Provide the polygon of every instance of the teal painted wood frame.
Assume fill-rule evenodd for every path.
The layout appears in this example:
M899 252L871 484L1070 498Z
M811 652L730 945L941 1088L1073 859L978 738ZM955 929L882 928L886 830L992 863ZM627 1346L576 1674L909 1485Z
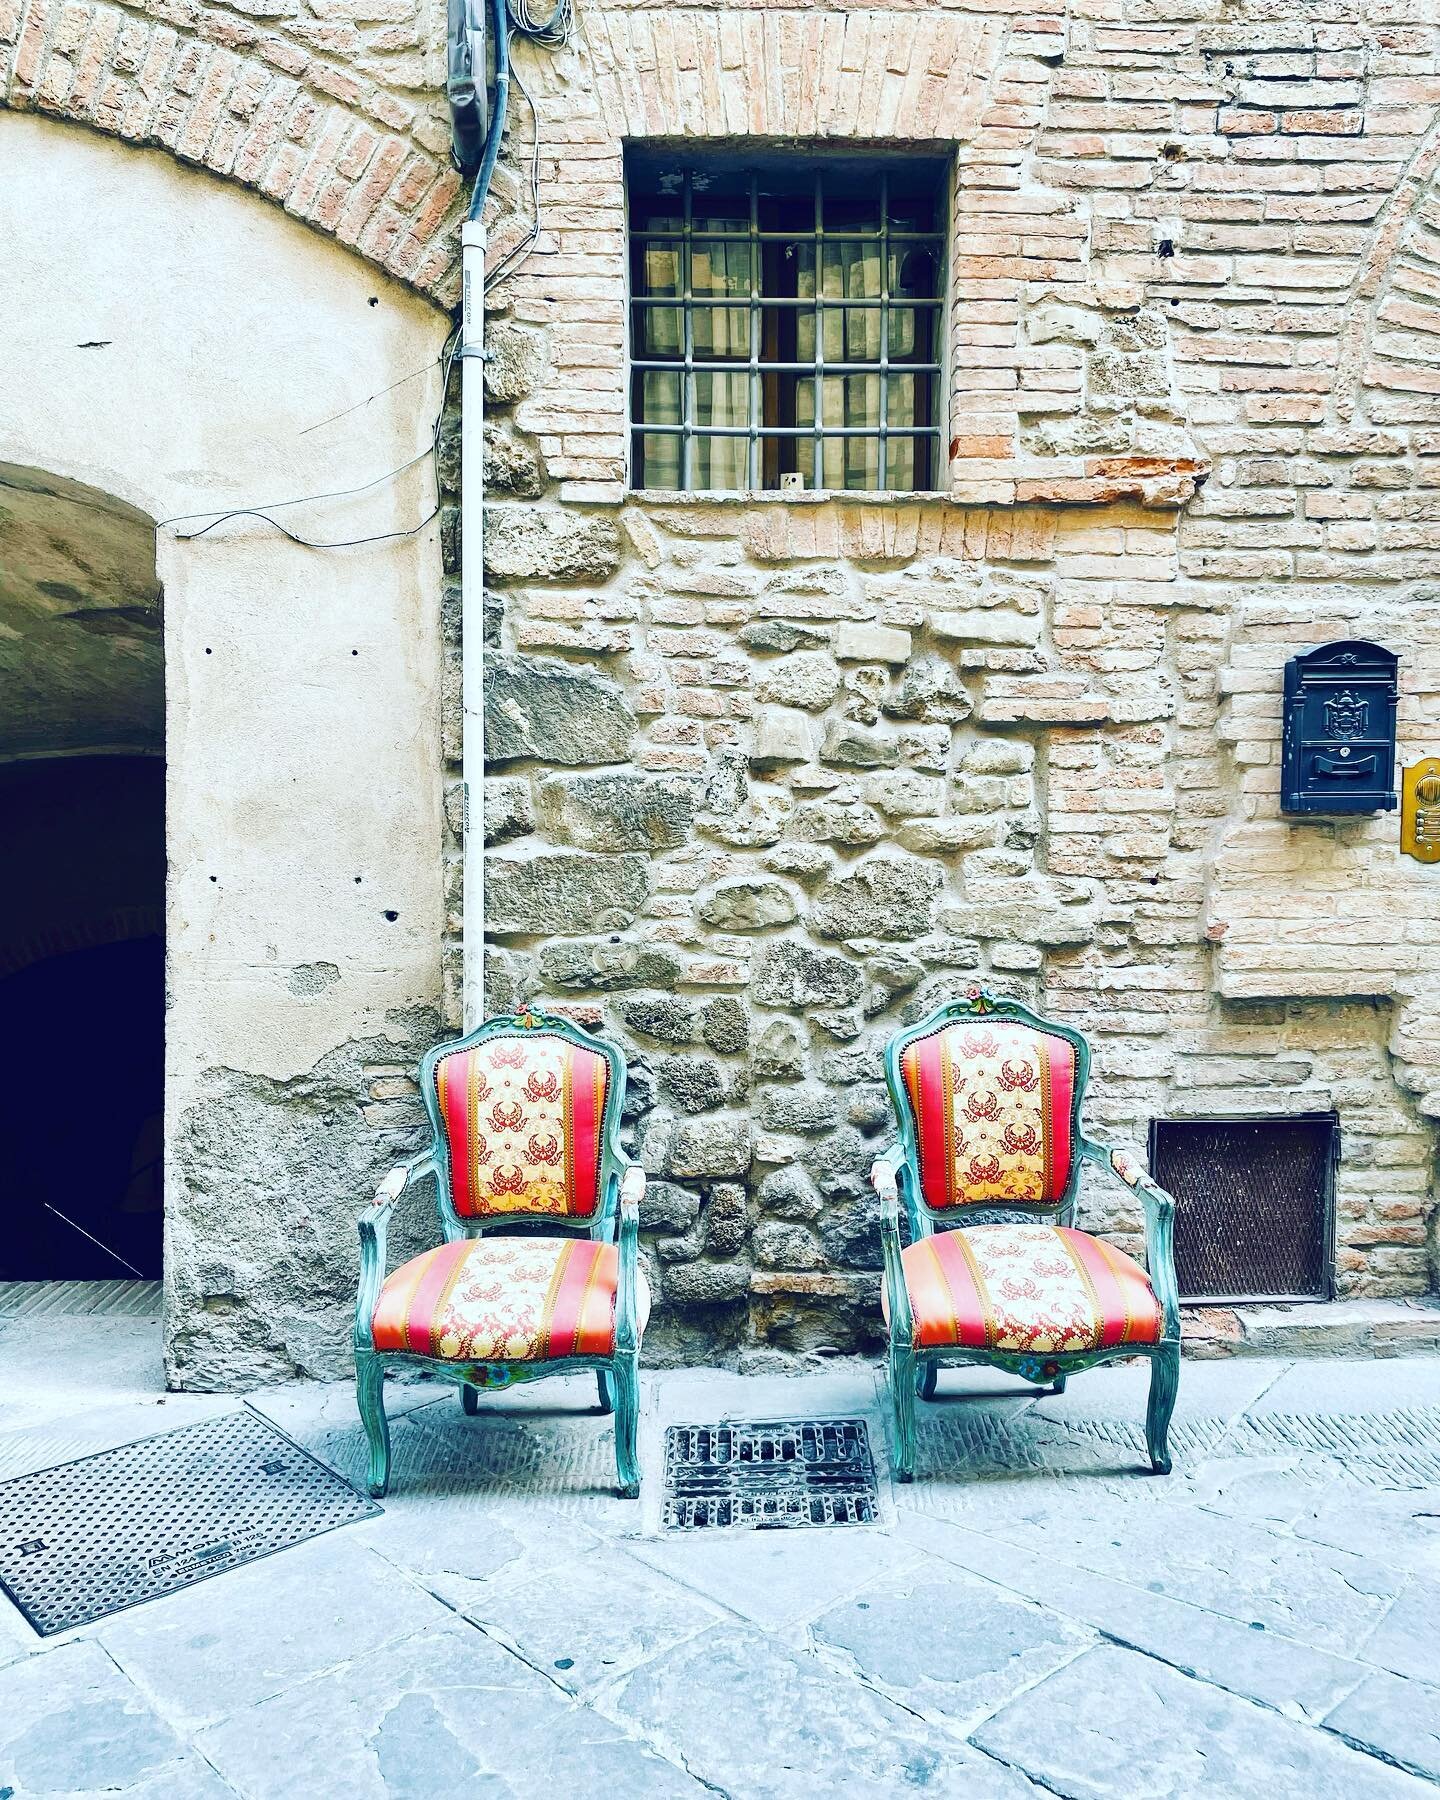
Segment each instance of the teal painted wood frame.
M1090 1067L1089 1047L1081 1032L1044 1019L1019 1002L971 986L961 1000L943 1006L889 1042L885 1060L886 1080L900 1129L900 1140L874 1163L871 1176L880 1199L884 1276L889 1314L888 1363L895 1422L895 1470L900 1481L912 1480L915 1456L915 1399L933 1399L941 1366L995 1365L1056 1393L1064 1392L1067 1376L1115 1359L1146 1355L1152 1364L1145 1436L1153 1470L1164 1475L1171 1471L1168 1430L1178 1391L1181 1339L1179 1300L1173 1260L1173 1198L1152 1181L1134 1157L1084 1136L1079 1118ZM973 1211L1003 1211L1065 1225L1072 1222L1084 1164L1089 1161L1136 1192L1144 1210L1147 1268L1161 1311L1162 1335L1155 1345L1124 1344L1106 1350L1035 1355L957 1347L918 1349L901 1258L899 1208L904 1205L913 1242L941 1228L964 1229L963 1216L972 1209L964 1206L937 1211L927 1205L921 1189L915 1125L899 1062L907 1046L949 1023L978 1018L1017 1023L1057 1036L1073 1046L1076 1058L1071 1124L1072 1164L1066 1190L1054 1204L998 1207L977 1204Z
M435 1046L422 1058L419 1079L433 1137L430 1148L389 1172L359 1224L361 1266L354 1325L357 1400L369 1443L368 1491L381 1498L389 1485L391 1450L383 1396L385 1369L424 1370L438 1379L459 1384L466 1414L477 1413L480 1391L582 1370L595 1372L600 1410L614 1415L619 1492L627 1498L639 1495L640 1475L637 1447L639 1398L638 1223L646 1176L620 1146L619 1131L628 1074L619 1049L565 1018L531 1011L491 1018L464 1037ZM447 1243L488 1233L565 1235L618 1243L619 1265L614 1353L607 1358L576 1356L535 1361L462 1362L375 1348L371 1322L386 1273L386 1239L391 1211L407 1188L427 1178L434 1179L440 1225ZM608 1066L595 1214L586 1220L511 1212L487 1218L461 1218L454 1208L448 1141L439 1110L435 1068L443 1057L470 1049L494 1037L543 1032L603 1056Z

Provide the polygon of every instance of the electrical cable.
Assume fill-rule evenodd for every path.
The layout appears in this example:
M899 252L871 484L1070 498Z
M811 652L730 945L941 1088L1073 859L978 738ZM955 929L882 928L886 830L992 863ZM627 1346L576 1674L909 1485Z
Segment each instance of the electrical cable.
M347 540L327 541L307 539L273 517L273 513L293 507L358 496L399 477L428 458L432 461L436 494L440 492L438 460L443 418L458 349L459 325L452 327L438 360L442 369L441 389L428 445L405 462L358 486L249 506L239 506L215 512L207 510L157 520L157 530L203 518L209 523L193 531L175 533L180 542L200 538L219 525L236 518L248 517L262 520L298 546L315 549L350 548L414 536L432 522L440 511L439 499L422 520L407 528Z
M358 486L259 504L176 515L157 521L157 530L204 518L208 522L192 531L176 532L179 542L196 540L223 524L243 517L260 520L300 547L319 550L346 549L411 537L431 524L440 512L439 449L443 418L459 348L459 324L453 325L437 361L443 367L440 397L428 445L400 465ZM276 512L326 501L353 498L392 481L428 459L432 461L437 500L427 515L411 527L344 540L317 540L304 537L273 516ZM472 192L467 216L478 220L488 195L503 136L511 75L510 44L517 35L554 50L569 44L573 30L573 0L558 0L544 16L534 0L492 0L496 22L496 95L483 159ZM484 280L486 293L518 270L539 237L541 132L537 104L517 69L513 77L530 110L533 140L530 163L531 220L525 233L497 262Z
M513 274L528 255L540 234L540 122L534 99L516 68L512 64L512 73L515 84L526 101L531 114L533 141L530 169L531 216L529 226L521 238L499 258L485 280L485 291L488 295L499 283Z

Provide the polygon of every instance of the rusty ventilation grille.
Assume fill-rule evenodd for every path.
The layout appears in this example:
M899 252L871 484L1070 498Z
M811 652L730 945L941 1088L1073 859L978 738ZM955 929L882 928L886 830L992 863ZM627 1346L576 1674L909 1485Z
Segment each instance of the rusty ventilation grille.
M1151 1128L1151 1165L1156 1178L1176 1199L1175 1258L1181 1297L1190 1301L1329 1299L1333 1285L1333 1175L1339 1147L1338 1119L1332 1112L1265 1119L1159 1120Z

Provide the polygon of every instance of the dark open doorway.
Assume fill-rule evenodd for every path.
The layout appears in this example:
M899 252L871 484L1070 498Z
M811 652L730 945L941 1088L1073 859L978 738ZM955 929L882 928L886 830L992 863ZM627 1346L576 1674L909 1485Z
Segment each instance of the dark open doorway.
M0 767L0 817L32 929L16 933L17 896L0 908L12 927L0 981L0 1195L4 1196L4 1226L0 1233L0 1280L158 1278L161 1272L164 955L161 927L164 877L163 764L151 759L86 757Z
M153 1278L161 1274L163 1228L164 958L163 930L165 863L161 601L152 521L111 496L38 471L0 465L0 999L0 1281Z

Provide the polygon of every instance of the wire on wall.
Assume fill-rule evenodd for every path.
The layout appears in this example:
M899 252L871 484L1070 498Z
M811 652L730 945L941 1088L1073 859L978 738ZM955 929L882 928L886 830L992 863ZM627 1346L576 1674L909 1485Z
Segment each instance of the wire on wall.
M444 414L459 347L459 325L453 325L436 363L443 370L439 397L427 445L407 461L356 487L168 517L157 522L157 529L187 525L202 518L207 523L175 534L183 542L201 538L225 523L248 517L270 526L299 547L316 550L342 550L412 537L430 525L440 513L439 447ZM504 130L507 87L512 76L528 107L532 125L532 146L529 171L530 219L525 233L486 274L486 294L517 271L532 249L540 233L540 168L542 151L540 117L533 96L509 60L509 48L516 35L553 50L569 44L573 30L572 0L558 0L548 11L531 0L496 0L496 15L508 21L508 28L498 40L496 106L483 161L472 192L469 215L476 218L485 201ZM411 527L341 540L309 539L273 515L295 507L357 497L393 481L428 459L432 462L436 501L426 515Z

